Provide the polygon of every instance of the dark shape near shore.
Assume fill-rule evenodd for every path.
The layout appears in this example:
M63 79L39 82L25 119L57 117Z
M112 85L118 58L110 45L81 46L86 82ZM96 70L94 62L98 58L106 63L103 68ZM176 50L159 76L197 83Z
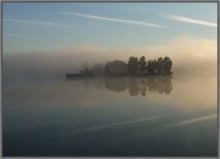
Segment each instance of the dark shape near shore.
M66 78L68 79L73 78L92 77L103 76L109 76L113 77L128 76L136 77L143 76L169 76L173 74L171 71L172 67L172 62L170 58L166 56L165 58L159 57L158 59L154 59L154 60L150 59L146 61L144 56L140 57L139 61L138 58L133 56L130 56L128 62L126 63L125 61L117 60L106 62L105 67L101 64L95 64L92 69L85 68L83 72L81 69L80 73L71 74L66 74Z
M172 92L173 88L172 81L172 76L153 76L145 78L146 77L110 77L112 76L105 78L84 78L80 80L82 83L89 87L104 88L109 91L113 91L118 93L126 91L131 95L129 96L136 96L138 95L145 96L150 93L154 93L162 95L168 95Z

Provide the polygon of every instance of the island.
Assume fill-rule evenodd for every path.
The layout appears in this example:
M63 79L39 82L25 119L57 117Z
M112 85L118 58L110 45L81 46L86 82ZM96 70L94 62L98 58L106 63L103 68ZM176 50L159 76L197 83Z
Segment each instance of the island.
M106 76L110 77L114 77L129 76L133 77L148 76L170 76L174 73L172 71L171 73L172 66L172 62L170 58L166 56L165 58L159 57L158 59L154 59L154 60L150 59L146 61L144 56L143 56L138 59L138 57L132 56L130 56L128 62L127 62L120 60L115 60L106 62L105 65L101 64L96 64L91 68L87 68L87 67L80 70L79 73L67 73L66 76L67 79L79 78L88 77Z

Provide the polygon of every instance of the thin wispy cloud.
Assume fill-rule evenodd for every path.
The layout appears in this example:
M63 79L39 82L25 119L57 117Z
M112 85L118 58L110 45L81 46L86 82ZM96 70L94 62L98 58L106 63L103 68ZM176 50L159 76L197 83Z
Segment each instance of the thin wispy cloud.
M39 39L37 38L42 39L60 39L57 37L51 37L45 36L31 35L17 34L9 34L7 33L2 35L5 37L15 37L30 38L36 38Z
M91 127L86 129L75 131L73 131L69 132L63 134L65 135L76 134L85 132L98 130L101 129L113 127L118 126L133 124L137 123L150 121L158 119L162 117L162 115L158 116L157 116L145 118L142 119L132 120L122 122L118 122L110 124L103 125Z
M139 25L151 27L164 28L164 26L151 23L142 21L137 21L131 20L121 19L111 18L99 16L93 15L84 14L73 12L57 12L57 14L68 15L73 16L77 16L87 18L101 20L105 21L109 21L121 23L133 24L134 25Z
M20 23L30 24L39 25L49 26L56 27L60 27L69 28L74 27L69 25L57 23L47 22L35 21L29 20L25 20L11 19L3 19L3 21L11 22Z
M217 114L212 114L214 115L210 115L202 117L195 118L183 121L177 123L170 126L172 127L185 126L186 125L193 124L194 123L203 121L215 118L217 118Z
M181 22L195 24L207 26L213 27L217 27L217 23L208 22L203 20L194 19L181 16L171 15L162 15L163 18L169 19Z

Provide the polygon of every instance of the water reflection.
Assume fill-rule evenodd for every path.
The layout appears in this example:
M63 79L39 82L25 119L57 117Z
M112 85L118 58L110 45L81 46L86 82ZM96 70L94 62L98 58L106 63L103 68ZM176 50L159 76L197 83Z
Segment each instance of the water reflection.
M139 94L143 95L141 96L146 96L147 93L154 93L163 94L167 94L167 95L171 93L173 88L172 81L172 77L171 77L165 76L167 77L158 77L138 78L114 78L94 79L87 79L83 80L83 83L87 86L93 86L97 88L104 88L107 90L111 91L120 92L128 90L130 96L135 96Z
M64 80L44 81L31 81L4 86L3 93L3 126L4 134L3 138L4 156L32 156L36 155L47 156L51 155L62 156L154 156L158 155L165 156L217 156L217 109L217 78L211 78L179 77L175 76L175 78L162 77L140 78L107 78L77 79L69 81Z

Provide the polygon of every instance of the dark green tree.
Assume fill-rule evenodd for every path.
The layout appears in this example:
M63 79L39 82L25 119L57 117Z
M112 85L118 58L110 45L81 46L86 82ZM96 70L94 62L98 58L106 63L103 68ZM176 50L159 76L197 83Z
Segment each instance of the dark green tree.
M160 57L157 59L156 68L157 73L163 73L164 71L163 61L162 57Z
M135 75L137 73L138 67L138 58L136 57L131 56L130 58L129 56L128 67L128 71L130 74L131 75Z
M147 72L152 74L155 73L156 67L156 65L157 61L155 60L148 60Z
M169 73L170 73L172 66L172 62L170 58L168 57L166 57L163 59L164 71L166 74Z
M146 68L146 64L145 57L143 55L139 60L138 62L140 66L140 71L144 71Z

